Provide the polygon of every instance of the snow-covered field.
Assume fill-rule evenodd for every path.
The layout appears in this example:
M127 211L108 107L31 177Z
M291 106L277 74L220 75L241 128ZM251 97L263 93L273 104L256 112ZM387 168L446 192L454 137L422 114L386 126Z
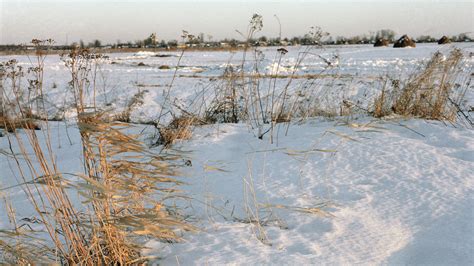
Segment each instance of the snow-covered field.
M420 264L469 265L473 264L474 232L473 194L474 184L474 135L472 130L448 128L439 122L413 121L371 121L364 119L348 124L314 120L300 126L291 127L288 136L280 136L278 147L252 137L244 125L229 125L203 128L197 131L192 141L182 144L182 149L191 150L192 167L189 171L189 184L185 190L199 200L192 205L203 231L186 237L186 243L171 246L155 243L149 243L158 250L166 250L164 264L219 264L236 262L242 264ZM259 207L261 220L270 222L264 229L269 245L262 244L255 235L255 226L233 220L230 215L243 219L247 219L246 206L256 212L255 203ZM323 208L331 217L305 212L304 209L315 208L325 203L329 205ZM256 198L243 192L253 183ZM224 171L211 171L208 167L216 167ZM342 134L353 139L343 138Z
M461 48L466 57L463 67L466 72L472 72L474 47L471 43L457 43L449 45L420 44L414 49L394 49L390 47L375 48L370 45L356 45L313 48L308 51L306 46L296 47L288 47L288 53L282 56L280 65L277 47L261 48L262 53L257 56L252 52L247 52L244 67L247 73L254 73L257 65L259 73L290 76L299 58L305 57L294 74L299 75L324 75L324 78L313 80L297 79L292 82L292 89L302 91L310 88L319 98L320 104L334 109L339 107L342 100L363 101L363 105L373 102L373 97L379 93L382 86L380 78L386 76L402 80L430 58L437 50L447 56L454 47ZM105 110L121 111L134 95L141 91L145 91L143 104L134 109L131 117L133 122L147 122L156 120L159 116L165 93L171 83L170 99L177 99L176 103L186 106L204 94L209 99L212 95L215 87L222 86L222 82L219 78L229 66L237 68L243 63L243 53L224 51L196 52L186 51L180 60L181 52L146 52L115 54L108 54L108 59L103 60L95 71L96 103L102 105ZM50 115L72 116L74 99L71 91L68 86L71 76L58 55L51 55L46 58L44 84L47 106L50 110ZM21 66L29 67L34 60L31 56L0 56L0 62L15 58ZM278 78L275 87L282 89L288 82L288 78ZM261 88L267 88L270 81L268 78L261 78ZM465 98L474 104L474 93L470 90ZM324 60L331 62L330 68Z
M286 124L279 124L274 144L270 144L267 134L261 141L245 123L208 125L195 128L191 140L177 142L172 148L184 155L183 161L191 161L182 168L183 192L190 200L177 202L200 232L183 234L184 242L172 244L149 240L145 254L161 256L159 263L164 265L221 264L374 264L474 265L474 133L472 129L441 122L391 117L381 120L357 114L352 116L329 118L312 118L300 123L292 123L286 135ZM321 73L338 78L326 83L334 88L324 96L327 102L339 104L344 99L367 101L380 90L376 81L382 75L404 78L439 49L446 53L454 46L462 48L467 57L462 68L471 75L474 61L472 44L459 44L444 46L420 44L414 49L375 48L368 46L343 46L312 50L296 72L300 75ZM107 109L121 109L138 90L147 90L143 103L133 111L132 121L147 122L157 118L165 92L173 78L180 53L164 53L171 57L157 57L150 53L111 54L97 73L97 101ZM231 64L238 66L242 61L242 53L216 52L186 52L182 57L171 91L171 97L184 104L191 101L211 84ZM45 88L51 116L63 111L69 118L74 116L72 109L73 95L66 89L69 76L58 56L47 57L45 72ZM67 172L81 171L81 148L78 130L71 121L66 135L65 122L50 122L54 152L59 160L61 170ZM284 75L290 73L303 47L291 47L279 66L275 67L276 48L264 48L259 72ZM20 218L35 215L20 188L0 189L12 201ZM18 173L10 157L0 153L0 187L15 186ZM151 126L137 125L137 130L145 141L155 132ZM8 226L3 200L0 204L0 229ZM474 104L472 87L466 95L466 107ZM0 140L0 151L9 151L9 144L4 136ZM29 65L27 56L16 56L22 65ZM254 65L251 55L247 55L249 73ZM305 79L293 83L295 87L304 86ZM319 55L333 63L330 69ZM1 62L11 57L0 57Z

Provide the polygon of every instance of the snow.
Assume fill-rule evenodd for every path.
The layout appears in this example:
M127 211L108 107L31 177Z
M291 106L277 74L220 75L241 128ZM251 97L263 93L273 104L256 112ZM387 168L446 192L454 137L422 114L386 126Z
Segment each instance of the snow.
M376 121L365 127L369 120L355 121L359 127L339 125L333 121L315 121L291 127L288 136L280 136L278 146L256 139L244 125L224 125L199 129L190 142L183 142L181 148L192 151L192 177L186 190L200 202L205 202L213 208L192 204L203 231L198 234L189 236L186 242L165 248L168 255L164 257L163 264L176 264L177 259L181 264L222 264L236 262L240 264L423 264L468 265L473 263L474 232L473 221L474 134L471 130L450 128L438 122L414 121ZM222 215L234 212L234 216L245 219L244 183L253 180L258 204L310 207L329 201L326 211L334 217L326 217L275 208L271 209L284 225L272 224L265 228L270 246L261 243L254 234L255 226L235 221ZM205 171L208 164L226 171ZM328 131L352 136L356 141L346 139ZM151 242L150 246L156 248L155 252L162 249L164 245ZM334 152L310 152L314 149L337 150ZM466 157L459 159L457 153L466 153ZM407 127L425 136L418 135Z
M156 55L156 53L147 51L141 51L134 54L136 56L141 56L145 57L152 56Z
M195 128L192 139L179 142L172 147L193 165L183 167L181 179L187 183L180 188L192 199L175 202L201 231L183 233L184 242L171 244L149 240L144 253L161 257L157 263L165 265L240 264L376 264L474 265L474 130L435 121L390 117L384 120L358 115L330 119L316 118L300 123L292 123L286 135L286 124L279 124L275 137L275 143L271 144L267 135L260 141L246 123L208 125ZM352 78L322 81L325 86L314 88L325 93L320 103L339 105L341 98L366 99L377 92L373 80L381 75L405 76L437 50L447 51L454 46L420 45L413 49L374 48L367 46L338 46L312 52L330 60L337 53L338 67L327 70L329 74L350 75ZM98 83L98 102L111 109L122 110L137 91L147 90L142 104L132 111L132 121L144 123L156 119L161 110L165 89L169 87L179 57L179 53L167 53L173 57L157 57L152 52L140 52L135 54L111 54L101 67ZM51 116L64 106L68 122L50 122L53 152L60 161L60 170L70 173L81 171L81 149L78 131L73 122L72 96L67 89L68 73L57 56L49 56L46 62L45 85ZM212 78L221 74L230 63L238 68L243 56L240 52L186 52L177 71L179 75L199 75L195 77L177 77L171 91L171 97L186 103L204 91ZM303 47L290 47L278 68L274 61L275 48L263 48L265 57L261 64L261 72L285 74L291 71ZM0 196L7 196L17 210L18 218L29 217L35 214L20 187L0 191ZM10 157L0 154L0 188L18 185L18 171ZM298 70L298 74L318 74L327 66L317 55L309 55ZM135 125L145 142L155 133L152 126ZM0 201L0 229L9 227L4 204ZM0 137L0 151L10 151L6 137ZM466 73L472 72L473 58L468 56L464 69ZM457 44L467 54L474 50L471 44ZM471 89L466 96L468 106L474 104L474 97ZM249 214L252 219L258 217L264 227L248 222ZM29 65L27 56L16 56L22 65ZM286 81L278 79L277 86L282 88ZM158 69L163 65L171 66L170 70ZM268 87L268 80L262 80L262 87ZM79 196L75 194L76 204L80 206ZM303 85L296 83L293 92ZM40 142L45 136L39 132ZM259 232L266 236L259 240ZM1 62L10 57L0 57ZM141 61L145 66L136 66Z

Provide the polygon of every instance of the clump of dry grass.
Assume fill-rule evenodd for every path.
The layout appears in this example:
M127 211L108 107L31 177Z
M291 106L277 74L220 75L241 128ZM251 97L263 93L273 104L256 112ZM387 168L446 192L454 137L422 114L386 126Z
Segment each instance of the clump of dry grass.
M199 123L197 117L189 115L184 115L179 117L174 118L167 126L158 126L159 136L157 143L158 145L162 145L167 148L169 147L178 140L186 140L192 138L192 127Z
M464 88L460 88L463 81L462 70L460 67L463 57L462 51L458 49L454 49L446 56L439 52L435 53L427 63L419 70L410 76L404 84L397 80L387 81L383 87L381 95L375 99L373 116L380 117L393 113L404 116L411 116L429 119L454 121L459 110L457 107L461 100L468 86ZM391 91L387 90L388 84L392 87Z
M410 79L393 105L394 112L401 115L411 115L432 119L443 120L441 119L453 120L455 116L455 109L450 108L448 98L455 81L458 71L457 67L462 58L462 52L457 49L451 52L449 56L445 59L443 55L439 52L435 53L422 72L418 75Z
M98 114L82 114L79 120L79 126L84 145L85 172L87 173L87 182L94 188L88 194L95 213L93 217L97 220L96 229L102 245L101 250L108 250L111 263L136 261L140 259L140 247L139 242L140 236L147 236L174 242L179 239L174 230L174 228L191 229L167 211L162 201L157 196L161 194L171 195L177 191L176 185L180 183L171 177L176 174L173 166L166 162L165 155L155 156L145 151L146 146L137 140L138 136L121 133L130 126L122 123L104 123Z

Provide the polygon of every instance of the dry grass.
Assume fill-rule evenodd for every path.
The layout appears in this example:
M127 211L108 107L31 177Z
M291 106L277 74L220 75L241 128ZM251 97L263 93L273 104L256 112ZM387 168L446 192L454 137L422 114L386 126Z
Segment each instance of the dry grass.
M401 115L411 115L431 119L435 119L440 120L444 119L453 120L456 111L448 106L449 102L448 99L458 71L457 67L462 58L462 54L460 50L453 50L445 60L441 53L435 53L424 69L416 76L410 79L393 105L394 112Z
M319 107L308 105L309 100L315 102L318 95L314 95L315 88L321 85L323 79L334 78L334 74L326 74L326 70L334 66L331 61L312 52L325 34L321 29L313 26L307 35L314 41L315 46L307 46L303 51L299 52L295 62L290 66L284 65L288 51L283 47L276 49L270 73L261 72L264 67L264 53L257 48L250 48L248 43L262 28L262 17L256 14L252 18L245 34L240 34L247 39L247 44L244 49L241 63L236 66L229 63L221 77L215 78L217 85L211 102L207 107L204 116L204 120L214 123L233 123L244 122L248 124L250 128L258 131L257 137L261 139L268 133L270 141L273 144L277 131L275 127L281 123L288 123L299 114L308 114ZM308 55L318 56L327 66L318 73L312 74L298 74L303 62ZM248 66L250 56L251 70ZM299 95L307 95L305 99ZM283 75L280 70L286 70Z
M122 265L142 263L148 259L141 256L143 241L147 238L153 238L167 242L180 240L177 231L194 229L183 222L176 209L172 210L165 204L166 200L175 197L180 182L172 178L178 174L173 162L179 158L162 153L158 155L148 152L148 147L139 140L139 136L128 133L130 129L128 124L106 121L104 112L95 111L95 98L89 103L85 95L95 95L95 87L89 87L86 80L91 78L92 60L97 57L85 50L71 52L64 60L71 73L70 88L75 97L78 116L77 126L81 137L83 172L73 174L81 181L69 181L66 175L59 171L60 165L52 147L49 123L42 121L42 131L25 130L23 134L14 130L6 135L11 147L18 146L19 152L10 151L22 183L17 185L24 191L29 202L36 212L35 216L22 225L18 225L13 208L9 209L11 230L0 230L1 239L0 244L5 262L26 264L33 263L48 263L102 265L118 264ZM23 125L27 125L31 109L40 114L45 113L43 105L24 107L23 99L14 94L9 97L2 93L2 101L13 107L14 117ZM34 79L36 96L42 96L43 61L47 54L37 54L38 58ZM20 72L12 72L10 67L7 77L11 79L19 79L23 77ZM78 195L83 204L79 204L73 195ZM34 232L29 223L38 223ZM4 119L4 124L13 124ZM12 206L7 200L6 206Z
M159 194L169 195L177 191L176 185L180 183L171 177L176 174L172 165L166 162L164 155L156 156L145 151L146 146L137 140L137 136L124 134L122 130L126 129L129 125L118 123L103 123L101 118L93 114L88 114L80 118L79 124L84 146L85 169L88 174L87 181L95 187L93 193L89 195L95 213L94 217L98 218L99 234L97 238L102 240L103 249L109 250L110 262L124 262L136 261L140 259L140 245L132 240L137 240L141 236L147 236L174 242L180 238L174 232L175 228L191 229L168 212L161 201L156 199Z
M39 130L40 128L39 124L34 122L33 120L28 118L24 119L17 119L19 118L13 119L8 119L8 118L4 116L0 116L0 129L4 129L4 130L9 132L13 132L17 129L22 129Z
M380 96L375 99L374 106L374 114L373 112L374 117L379 118L383 117L390 114L391 110L390 106L387 106L389 103L387 99L387 89L388 79L385 79ZM395 86L398 86L393 82L392 80L392 84Z
M419 70L413 74L402 84L397 79L390 82L385 82L381 95L375 100L374 109L374 117L381 117L393 113L404 116L413 116L427 119L455 121L458 110L455 104L462 100L462 95L464 95L466 88L459 90L460 84L458 83L462 78L462 72L460 65L463 57L462 53L459 49L455 49L445 56L439 52L435 53L429 61ZM391 85L392 91L387 90L387 85Z
M233 67L230 66L226 68L224 75L227 76L220 85L215 88L215 96L207 109L205 113L204 120L210 123L236 123L243 119L244 114L243 109L243 104L239 88L238 79L238 75Z
M157 144L162 145L167 148L169 147L178 140L186 140L192 138L192 128L199 123L199 120L194 116L185 115L180 117L175 118L170 122L168 126L159 126L158 128L159 134L159 138Z

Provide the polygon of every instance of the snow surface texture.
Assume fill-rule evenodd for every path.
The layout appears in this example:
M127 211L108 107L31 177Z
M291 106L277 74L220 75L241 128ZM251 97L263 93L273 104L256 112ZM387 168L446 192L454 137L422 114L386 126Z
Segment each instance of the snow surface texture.
M380 264L473 265L474 261L474 133L472 129L457 128L438 122L413 119L405 121L398 118L375 120L363 116L333 120L311 120L303 124L292 124L287 135L285 126L279 126L275 144L269 144L268 135L260 141L245 124L221 124L196 128L191 140L177 143L173 149L181 150L192 165L183 168L184 192L193 199L177 203L201 230L198 234L185 233L183 243L172 244L149 241L145 253L162 257L159 264L217 264L231 263L244 264ZM109 63L103 65L99 83L103 82L103 90L99 89L99 102L110 108L121 109L140 87L148 90L144 102L133 114L136 122L153 120L160 111L164 90L171 80L179 54L169 53L173 57L156 57L150 53L111 54ZM358 82L335 84L341 87L351 84L350 90L327 96L329 102L339 97L360 97L371 91L370 80L384 74L403 76L438 50L448 51L453 46L420 45L415 49L374 48L366 46L331 47L321 52L328 59L335 53L339 54L337 73L360 78ZM177 73L196 77L178 77L173 85L172 96L183 101L193 98L215 76L221 75L228 63L239 64L243 55L224 52L187 52ZM69 143L64 122L51 122L54 154L60 159L60 170L70 173L81 171L81 150L78 129L71 126L66 130L73 143ZM68 112L73 97L67 91L68 74L56 55L47 58L45 82L52 115L64 106ZM274 50L265 48L266 59L262 64L262 73L289 72L302 48L292 48L282 61L283 69L273 66ZM35 214L19 187L1 191L12 201L19 218L30 217ZM8 156L0 155L0 187L16 186L18 174L13 162ZM315 57L309 58L298 71L302 73L319 73L326 65ZM265 242L258 239L256 223L248 223L249 215L254 219L257 214L264 226ZM2 200L0 206L0 229L8 226ZM152 127L138 126L137 133L143 131L144 139L153 133ZM8 141L4 137L0 139L0 150L9 151ZM471 44L457 44L468 54L473 49ZM471 72L473 60L471 56L464 67ZM22 64L29 66L27 57L17 57ZM319 207L325 212L321 214L307 212ZM474 103L471 90L466 98L470 104ZM166 64L172 69L159 69ZM3 62L11 57L0 57ZM137 66L142 61L146 66Z
M193 151L191 158L194 167L189 172L191 177L186 191L212 208L194 203L193 207L203 229L202 233L186 236L187 242L170 246L154 242L148 244L158 252L163 249L168 253L162 264L219 264L236 262L240 264L381 264L472 265L474 258L473 190L474 186L474 135L472 130L448 128L439 122L396 121L379 121L364 127L368 121L354 121L353 126L339 125L334 122L314 121L301 126L291 126L289 136L280 136L278 147L257 139L242 125L229 125L205 128L196 132L192 141L183 144L182 149ZM264 205L281 205L306 208L314 207L323 201L330 201L327 211L334 217L327 217L275 208L271 209L284 225L277 223L265 227L270 246L261 243L254 234L255 226L223 217L232 212L234 216L246 219L243 187L253 180L258 203ZM225 171L209 171L213 166ZM352 140L340 136L351 136Z

